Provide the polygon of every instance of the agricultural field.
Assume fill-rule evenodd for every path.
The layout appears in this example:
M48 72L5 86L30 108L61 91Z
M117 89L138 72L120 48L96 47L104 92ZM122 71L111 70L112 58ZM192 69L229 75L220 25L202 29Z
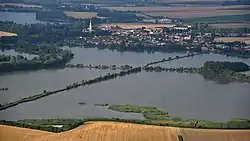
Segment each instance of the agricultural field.
M250 14L241 14L239 15L225 15L219 16L205 17L195 18L183 19L183 22L188 23L203 22L201 23L216 24L221 23L225 24L226 23L239 22L243 23L248 22L250 22Z
M197 129L193 129L173 127L165 127L146 125L133 124L129 123L113 122L106 122L98 121L96 122L88 122L83 125L71 130L60 133L54 133L23 128L1 125L0 124L0 129L1 133L0 140L17 141L17 140L22 141L54 141L58 140L63 141L99 141L154 141L179 141L178 138L180 137L187 141L200 141L204 140L209 141L213 141L217 140L224 141L248 141L250 137L250 130L217 130Z
M112 23L108 24L103 24L99 26L111 26L109 27L114 26L112 27L118 26L125 29L135 29L144 27L146 28L150 28L165 27L172 27L176 25L174 24L148 24L144 23L146 24L142 23Z
M164 7L160 6L140 7L105 7L113 10L124 11L129 11L127 10L135 11L139 11L142 13L144 13L151 16L160 16L174 18L186 19L189 18L208 17L226 15L233 15L246 14L250 14L250 10L229 10L227 9L236 8L241 8L248 7L245 5L240 5L236 6L223 6L199 7L195 6L181 7Z
M0 37L5 36L17 36L17 34L13 33L0 31Z
M246 14L250 14L250 10L245 11L237 10L207 10L203 9L205 10L200 10L178 11L173 11L155 12L148 12L145 14L152 16L160 16L174 18L185 19L194 18L207 17L218 16L235 15Z
M42 6L38 5L25 4L17 3L0 3L0 6L7 6L5 5L11 6L24 7L31 7L38 8L42 8Z
M97 12L70 12L66 11L64 12L67 16L72 17L78 19L87 19L95 17L101 18L105 18L106 17L101 17L97 16Z
M112 10L123 11L138 11L146 13L147 12L161 12L168 11L166 12L187 11L193 11L210 10L226 10L234 8L240 8L249 7L246 5L237 5L235 6L213 6L209 7L203 6L198 7L196 6L186 6L188 7L181 6L177 7L163 6L152 6L134 7L123 6L115 7L109 7L105 6L104 8L107 8Z
M247 23L228 23L214 24L209 24L210 27L215 28L249 28L250 27L250 23L246 22Z
M215 41L224 42L232 42L237 41L244 42L250 45L250 37L219 37L221 38L216 38Z

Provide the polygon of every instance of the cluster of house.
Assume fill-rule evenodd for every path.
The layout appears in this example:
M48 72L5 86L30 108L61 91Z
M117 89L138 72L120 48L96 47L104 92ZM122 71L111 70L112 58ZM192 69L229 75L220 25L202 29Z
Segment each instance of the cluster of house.
M145 46L145 47L152 46L152 47L157 46L163 46L169 44L190 44L192 39L194 44L195 43L205 42L207 40L202 36L197 36L194 38L191 34L190 30L192 29L192 25L181 25L183 26L172 25L170 28L169 26L163 27L165 26L157 27L151 27L147 28L142 26L143 27L137 28L127 28L125 29L118 26L116 26L102 25L98 27L99 29L104 30L111 32L111 35L107 36L97 36L93 38L87 39L86 40L87 43L97 45L110 45L114 44L117 45L122 44L126 46L139 44Z
M171 24L166 24L166 26L151 26L147 27L147 26L143 27L143 24L139 24L138 28L126 26L126 28L119 27L119 25L110 24L112 25L101 25L97 27L101 30L109 31L112 34L104 36L96 36L93 38L84 37L86 43L96 45L119 45L132 46L141 45L145 47L152 47L165 46L171 44L187 45L190 46L186 49L193 48L200 48L205 51L214 51L217 49L227 49L239 51L250 51L250 47L243 44L235 45L233 47L223 43L221 44L215 42L214 39L216 37L225 37L248 36L248 34L242 33L215 33L217 34L210 33L192 32L196 29L207 25L187 25L181 24L183 25L172 24L172 26L168 26Z

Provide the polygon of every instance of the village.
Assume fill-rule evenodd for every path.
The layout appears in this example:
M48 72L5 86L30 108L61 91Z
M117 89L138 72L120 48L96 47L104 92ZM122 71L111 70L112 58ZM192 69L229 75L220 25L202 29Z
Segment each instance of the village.
M181 23L175 24L174 23L168 24L147 24L143 23L127 24L107 24L99 25L94 28L90 21L90 24L88 28L83 30L84 33L88 32L94 36L81 36L77 42L79 46L87 47L110 48L114 49L121 48L124 50L142 49L147 50L159 50L164 51L165 49L168 51L198 51L221 52L239 52L250 53L250 45L242 41L223 42L219 39L224 38L245 38L250 37L250 33L221 33L207 32L202 29L208 28L206 24L198 23L194 25L190 25ZM102 36L95 36L95 32L102 31L102 32L109 33Z

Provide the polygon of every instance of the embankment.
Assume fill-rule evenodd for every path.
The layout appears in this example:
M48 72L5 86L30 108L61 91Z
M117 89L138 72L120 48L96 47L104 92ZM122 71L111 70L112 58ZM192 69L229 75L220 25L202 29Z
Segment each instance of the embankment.
M0 106L0 110L4 110L8 108L13 107L19 104L27 102L36 100L41 98L44 97L61 92L76 88L81 87L79 86L84 86L89 85L100 82L112 79L119 77L121 77L132 74L132 73L136 73L141 72L141 67L137 67L124 71L122 71L118 73L113 73L111 74L109 73L103 76L101 76L85 81L86 80L81 80L83 81L79 83L75 83L71 85L66 86L66 88L63 88L52 91L48 91L44 90L44 92L39 94L23 98L17 101L12 102L1 105Z
M132 69L125 70L117 73L109 73L103 76L100 76L87 81L83 80L80 83L76 82L74 84L66 86L66 88L56 89L58 90L50 91L44 90L44 92L39 94L23 98L17 101L12 102L1 105L0 106L0 111L8 108L13 107L19 104L27 102L36 100L50 95L65 91L72 89L77 88L81 86L89 85L100 82L116 78L117 77L121 77L132 74L133 73L137 73L141 72L144 68L150 65L161 63L174 60L180 59L193 56L197 54L190 54L182 56L177 56L174 58L169 57L168 59L163 59L159 61L150 62L142 67L137 67L131 68L131 66L126 66Z

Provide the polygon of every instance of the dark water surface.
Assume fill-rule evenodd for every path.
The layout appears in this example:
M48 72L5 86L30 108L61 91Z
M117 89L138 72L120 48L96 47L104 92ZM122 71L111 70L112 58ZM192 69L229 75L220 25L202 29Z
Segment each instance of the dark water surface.
M18 24L27 24L25 23L29 24L42 23L42 21L36 20L36 15L35 13L31 13L17 12L0 12L0 21L13 21Z

